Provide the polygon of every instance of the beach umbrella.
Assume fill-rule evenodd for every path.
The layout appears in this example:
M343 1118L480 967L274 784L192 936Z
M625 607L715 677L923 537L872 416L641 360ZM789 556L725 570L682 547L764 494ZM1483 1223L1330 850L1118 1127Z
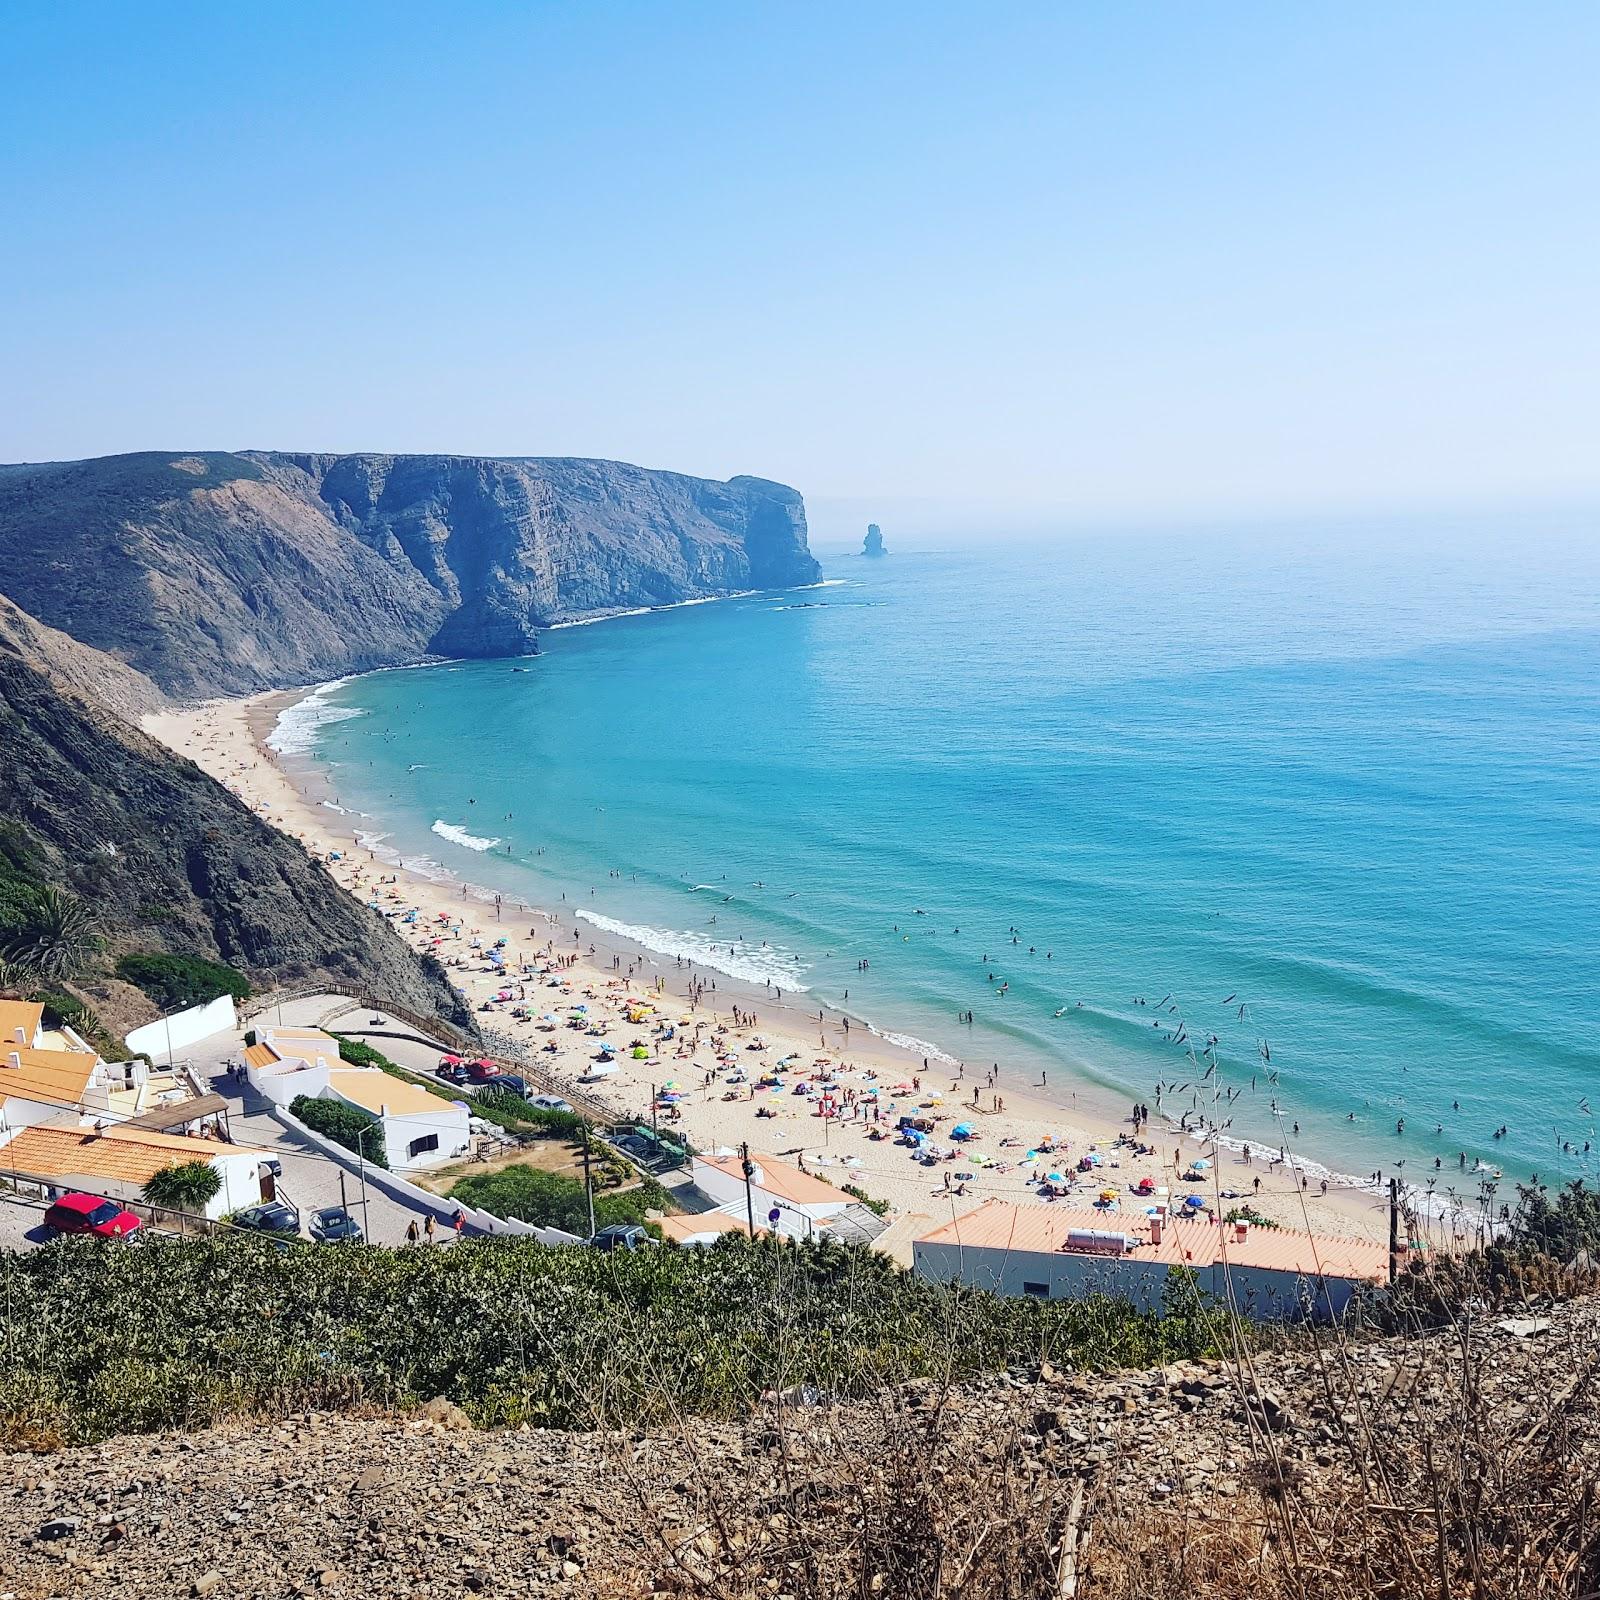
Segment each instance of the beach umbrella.
M1193 1169L1203 1171L1209 1169L1211 1164L1209 1160L1204 1158L1196 1158L1192 1163Z
M1192 1194L1184 1198L1183 1203L1185 1207L1192 1209L1200 1209L1204 1207L1205 1203L1204 1198L1199 1195Z
M1050 1172L1046 1174L1045 1181L1051 1183L1063 1183L1066 1181L1060 1173L1056 1172Z
M1114 1201L1118 1198L1117 1193L1114 1189L1103 1189L1100 1193L1100 1200L1108 1202Z

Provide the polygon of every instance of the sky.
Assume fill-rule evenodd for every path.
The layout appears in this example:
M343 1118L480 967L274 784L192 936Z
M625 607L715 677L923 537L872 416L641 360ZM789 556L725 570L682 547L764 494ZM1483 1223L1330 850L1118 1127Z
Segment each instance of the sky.
M571 3L178 5L10 0L0 43L0 461L70 458L137 449L260 448L606 456L719 477L748 472L792 483L836 519L1133 518L1600 501L1600 5L1585 3L1067 3Z

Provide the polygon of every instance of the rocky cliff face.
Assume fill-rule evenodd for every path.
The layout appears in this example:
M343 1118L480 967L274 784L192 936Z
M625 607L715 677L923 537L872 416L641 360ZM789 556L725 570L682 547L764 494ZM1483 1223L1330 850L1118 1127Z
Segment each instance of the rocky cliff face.
M803 501L794 490L750 476L719 482L597 460L247 453L135 454L38 466L0 467L0 586L26 613L137 668L170 693L187 696L249 692L416 660L426 655L489 656L527 652L542 625L600 611L815 581L819 571L807 548Z
M323 978L340 987L353 984L470 1028L473 1021L436 963L419 957L377 916L344 892L293 840L269 826L191 763L166 751L120 718L160 701L155 686L117 663L29 620L0 598L0 858L27 878L65 886L93 909L105 947L102 957L77 985L119 1032L153 1014L148 1000L109 975L117 955L133 949L221 958L261 983Z

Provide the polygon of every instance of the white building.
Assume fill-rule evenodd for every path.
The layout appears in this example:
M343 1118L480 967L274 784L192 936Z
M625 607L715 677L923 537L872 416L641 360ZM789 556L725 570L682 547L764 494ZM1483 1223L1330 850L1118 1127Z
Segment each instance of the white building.
M353 1068L331 1072L324 1098L335 1098L369 1113L382 1124L388 1169L400 1173L440 1166L464 1156L470 1148L469 1107L461 1100L446 1100L418 1085L375 1070Z
M1361 1287L1387 1281L1389 1255L1384 1245L1348 1238L1322 1238L1281 1229L1077 1210L1046 1204L1015 1204L992 1198L967 1214L941 1224L913 1241L913 1266L918 1275L936 1282L958 1282L1008 1295L1066 1299L1101 1292L1123 1298L1143 1310L1160 1310L1173 1268L1186 1269L1203 1292L1253 1318L1338 1314Z
M789 1238L809 1238L850 1205L850 1197L822 1180L768 1156L752 1156L748 1200L742 1160L736 1152L693 1158L692 1173L694 1185L713 1202L717 1209L746 1222L752 1209L758 1231L769 1229Z
M163 1168L199 1162L211 1166L223 1180L216 1195L204 1206L204 1215L214 1219L261 1202L261 1164L267 1157L262 1151L212 1140L178 1136L124 1127L33 1125L14 1131L0 1145L0 1168L10 1180L45 1193L83 1191L126 1203L141 1200L144 1183Z
M260 1029L256 1042L243 1052L247 1079L253 1088L284 1110L297 1098L334 1099L368 1113L382 1124L387 1164L398 1174L441 1166L466 1154L470 1145L469 1108L463 1100L443 1097L413 1082L376 1069L350 1065L341 1059L337 1040L314 1028L276 1028Z

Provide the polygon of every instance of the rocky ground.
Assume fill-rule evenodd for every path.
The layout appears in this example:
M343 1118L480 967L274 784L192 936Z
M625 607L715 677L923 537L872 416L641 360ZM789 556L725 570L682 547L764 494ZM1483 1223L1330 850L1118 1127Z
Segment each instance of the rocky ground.
M305 1415L196 1433L124 1438L93 1448L7 1457L0 1493L0 1600L58 1596L450 1596L482 1594L605 1596L671 1591L827 1594L846 1592L802 1572L846 1567L881 1512L889 1541L958 1551L974 1528L1009 1517L1008 1539L1034 1526L1056 1560L1063 1525L1085 1540L1089 1522L1134 1524L1148 1514L1249 1524L1283 1483L1330 1504L1381 1458L1392 1498L1406 1495L1406 1456L1489 1429L1495 1461L1534 1444L1575 1479L1592 1483L1600 1457L1600 1302L1589 1300L1525 1318L1489 1317L1464 1340L1453 1333L1343 1345L1333 1339L1253 1358L1247 1381L1227 1364L1187 1364L1146 1373L1015 1373L949 1393L919 1384L874 1403L837 1406L810 1392L774 1402L743 1426L692 1426L672 1435L606 1437L534 1431L480 1434L447 1402L404 1416ZM1088 1484L1090 1510L1080 1519L1067 1509L1077 1482ZM893 1576L875 1592L912 1593Z

